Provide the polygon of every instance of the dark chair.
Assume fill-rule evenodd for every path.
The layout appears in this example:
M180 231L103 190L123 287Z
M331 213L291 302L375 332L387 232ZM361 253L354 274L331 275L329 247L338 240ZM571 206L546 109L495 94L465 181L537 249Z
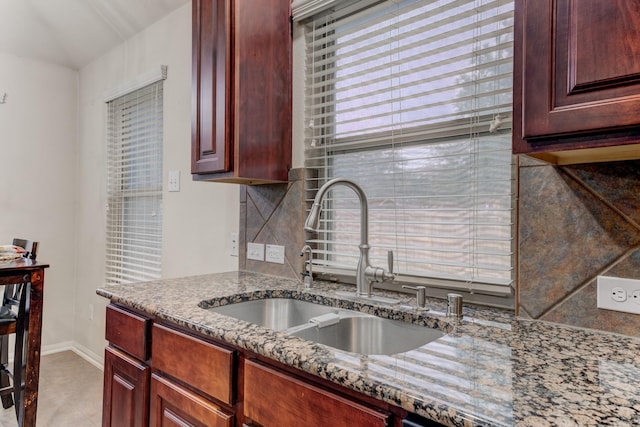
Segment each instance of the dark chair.
M17 414L21 405L24 375L26 366L25 362L26 346L26 325L28 325L29 305L26 295L29 290L30 284L26 283L20 283L12 285L5 285L0 312L0 396L3 408L10 408L15 402ZM13 245L22 247L26 251L22 256L35 261L37 256L38 242L21 239L13 239ZM9 369L8 357L9 351L9 337L15 333L15 345L13 369Z

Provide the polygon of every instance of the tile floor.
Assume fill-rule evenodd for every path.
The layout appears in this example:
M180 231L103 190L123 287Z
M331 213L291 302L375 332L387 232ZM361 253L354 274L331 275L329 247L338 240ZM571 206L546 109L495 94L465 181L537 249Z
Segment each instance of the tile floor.
M37 427L101 427L101 422L103 372L70 350L44 356L41 359L37 422ZM3 410L0 405L0 427L13 427L17 425L14 408Z

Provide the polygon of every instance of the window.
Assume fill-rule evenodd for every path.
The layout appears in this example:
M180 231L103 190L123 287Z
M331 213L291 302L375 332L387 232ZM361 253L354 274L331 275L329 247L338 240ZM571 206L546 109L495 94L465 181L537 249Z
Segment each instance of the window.
M107 244L106 255L106 282L119 284L156 279L161 277L162 211L163 84L161 80L108 101L108 132L107 136L108 150L107 190L108 204L106 235Z
M456 289L500 305L512 306L514 205L514 170L511 146L512 63L513 49L513 0L403 0L375 2L365 0L343 6L315 15L306 25L307 62L306 83L306 147L307 187L310 199L322 184L333 177L349 177L363 187L369 200L369 236L372 264L385 267L388 249L394 251L399 282L427 284L436 288ZM335 273L354 270L359 256L359 208L355 192L338 186L326 198L320 232L306 240L315 247L314 270Z

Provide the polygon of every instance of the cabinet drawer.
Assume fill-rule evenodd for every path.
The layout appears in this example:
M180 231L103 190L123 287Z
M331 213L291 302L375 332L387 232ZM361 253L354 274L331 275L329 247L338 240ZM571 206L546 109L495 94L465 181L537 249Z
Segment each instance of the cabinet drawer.
M285 427L304 426L361 427L388 426L389 420L389 414L383 413L309 384L280 372L251 361L246 361L244 372L244 415L261 425Z
M173 426L196 426L219 427L233 427L234 416L227 413L215 404L203 398L159 375L153 374L151 380L150 427Z
M160 325L154 324L153 328L152 351L153 356L152 367L165 373L227 404L233 404L233 368L234 352Z
M128 311L114 305L108 305L106 311L106 330L105 337L110 344L123 350L141 360L147 360L149 357L150 344L149 346L151 320L140 315Z

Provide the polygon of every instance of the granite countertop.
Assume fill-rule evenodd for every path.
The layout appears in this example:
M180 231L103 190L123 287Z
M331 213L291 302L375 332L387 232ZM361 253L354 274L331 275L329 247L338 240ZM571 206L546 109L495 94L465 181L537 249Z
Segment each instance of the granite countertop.
M428 300L429 311L420 311L405 305L414 300L408 295L374 291L380 295L400 297L403 304L389 307L336 296L335 290L353 290L353 287L315 281L313 289L305 289L298 281L248 272L231 272L125 285L106 286L97 290L99 295L272 359L450 426L551 426L640 425L640 339L515 318L510 312L464 306L464 318L460 321L445 317L445 301ZM208 311L202 308L264 297L289 297L352 309L438 328L448 332L445 336L414 350L390 356L360 355L339 350Z

